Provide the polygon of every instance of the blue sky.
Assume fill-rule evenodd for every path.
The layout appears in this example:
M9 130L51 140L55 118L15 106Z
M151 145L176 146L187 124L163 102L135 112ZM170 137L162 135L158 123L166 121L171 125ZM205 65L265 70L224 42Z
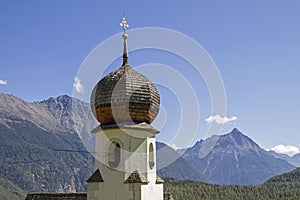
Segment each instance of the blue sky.
M300 70L300 28L299 24L300 16L300 2L295 0L287 1L272 0L260 1L240 1L236 0L226 1L156 1L96 1L62 0L29 1L2 0L0 4L0 92L11 93L28 101L37 101L64 94L73 95L73 88L74 80L82 63L87 56L95 47L108 38L121 32L119 24L124 12L132 29L147 27L161 27L178 31L194 39L206 50L215 63L223 79L227 100L227 118L237 117L237 119L224 125L224 132L228 132L234 127L238 128L265 148L271 148L280 144L298 147L300 143L299 124L300 81L298 77ZM199 130L195 139L189 138L192 142L206 136L208 125L205 119L219 113L211 113L210 96L204 81L199 78L193 76L193 71L187 62L177 57L164 52L146 50L130 53L130 62L133 67L152 62L165 64L172 67L184 75L190 82L199 102L200 114ZM171 144L180 120L179 111L176 107L180 104L167 88L159 88L164 106L168 117L166 125L158 139ZM109 69L117 69L121 63L120 59L114 61ZM120 39L120 52L122 47L122 43ZM85 94L90 93L86 89Z

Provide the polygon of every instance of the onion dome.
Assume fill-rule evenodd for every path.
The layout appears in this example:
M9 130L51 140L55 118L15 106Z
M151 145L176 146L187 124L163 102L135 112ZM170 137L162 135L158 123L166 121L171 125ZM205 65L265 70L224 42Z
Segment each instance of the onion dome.
M91 107L94 115L101 125L121 123L129 123L133 122L136 124L145 122L149 124L153 121L159 112L160 98L158 91L152 82L140 73L131 68L131 67L128 63L128 58L126 42L127 36L126 32L127 24L124 18L121 24L125 25L123 37L124 41L123 63L120 68L112 72L99 81L93 90L91 97Z

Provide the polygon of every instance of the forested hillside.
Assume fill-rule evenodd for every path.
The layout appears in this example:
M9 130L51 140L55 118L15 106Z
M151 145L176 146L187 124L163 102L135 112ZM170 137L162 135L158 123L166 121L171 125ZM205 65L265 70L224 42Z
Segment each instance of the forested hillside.
M23 190L19 187L10 181L5 179L0 178L0 199L3 200L16 200L25 199L25 197L27 192Z
M213 185L204 183L200 183L195 181L180 181L172 179L165 179L166 182L164 186L166 192L171 192L176 200L220 200L218 199L227 200L280 200L300 200L300 168L292 171L272 178L263 184L259 186L242 186L232 185L228 186L220 185Z

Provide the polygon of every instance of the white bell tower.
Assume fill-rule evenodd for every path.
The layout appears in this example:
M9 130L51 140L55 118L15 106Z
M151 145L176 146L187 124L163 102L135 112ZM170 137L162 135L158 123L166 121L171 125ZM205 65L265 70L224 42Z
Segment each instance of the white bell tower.
M121 23L124 31L123 37L124 41L123 63L121 67L100 80L93 90L91 97L91 105L94 115L101 124L93 130L96 139L95 146L95 173L87 180L88 186L88 192L87 196L88 200L163 200L163 180L156 175L156 145L155 136L160 132L152 127L151 123L157 115L159 110L160 100L159 94L153 83L147 78L130 67L128 63L128 57L126 40L127 38L126 29L128 25L124 17Z

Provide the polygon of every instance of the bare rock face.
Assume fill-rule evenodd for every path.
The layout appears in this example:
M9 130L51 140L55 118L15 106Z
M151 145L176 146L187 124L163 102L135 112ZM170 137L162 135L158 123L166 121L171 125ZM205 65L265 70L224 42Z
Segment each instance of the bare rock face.
M64 129L74 133L78 134L87 148L91 151L94 149L94 137L90 132L100 124L95 120L90 108L90 105L77 99L72 98L66 95L55 98L51 98L47 100L40 102L46 109L51 115L58 122L59 126L64 128Z
M35 124L40 127L46 130L57 130L62 127L60 127L58 122L51 114L47 109L45 106L38 102L31 103L25 102L25 101L10 94L6 95L7 94L0 94L0 103L1 123L6 124L6 126L9 119L6 118L9 116L16 116L22 119L28 119Z
M98 122L95 120L90 108L89 104L65 95L39 102L26 102L23 100L10 94L0 94L0 123L7 125L8 116L16 116L22 119L26 119L33 123L37 126L45 130L53 132L59 132L66 131L70 133L78 134L80 138L88 149L92 151L94 148L94 144L93 135L91 134L91 130L98 126Z

